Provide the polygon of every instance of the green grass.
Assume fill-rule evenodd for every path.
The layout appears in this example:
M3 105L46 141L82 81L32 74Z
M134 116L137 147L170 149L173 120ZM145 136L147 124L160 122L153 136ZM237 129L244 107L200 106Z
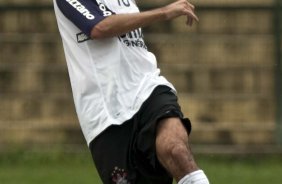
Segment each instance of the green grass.
M24 153L15 153L8 155L6 154L1 156L0 161L0 184L100 184L101 182L96 171L91 158L90 153L71 154L55 153Z
M0 154L0 184L82 184L101 184L89 153L70 154L60 153L41 153L17 152L16 153L6 154ZM282 180L282 156L242 156L238 157L230 156L214 156L206 155L204 156L196 156L199 165L204 169L212 184L264 184L268 183L275 184L280 184Z
M275 156L265 155L263 156L252 156L230 157L201 157L198 161L200 165L205 171L210 179L211 183L218 184L264 184L268 183L275 184L280 184L282 180L282 156Z

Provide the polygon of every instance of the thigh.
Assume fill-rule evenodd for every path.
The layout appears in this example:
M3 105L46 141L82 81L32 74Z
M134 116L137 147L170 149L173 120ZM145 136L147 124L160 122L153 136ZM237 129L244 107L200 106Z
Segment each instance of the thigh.
M172 117L170 118L166 118L159 121L157 129L157 138L155 139L159 140L164 143L168 140L172 140L170 142L180 141L183 143L188 144L188 135L187 128L184 126L185 122L181 121L182 120L176 117Z
M178 181L184 176L189 173L199 169L193 158L192 153L188 144L188 134L183 124L179 118L167 118L162 120L159 122L157 130L156 147L157 156L159 160L166 169L172 174L174 178Z
M184 118L179 105L177 101L177 96L172 92L170 88L161 86L156 89L144 104L143 104L136 117L138 122L138 128L135 147L136 151L135 155L137 159L136 160L136 164L138 167L140 173L150 181L152 181L148 183L161 184L165 184L172 183L172 177L158 160L156 152L156 136L157 130L160 124L166 119L174 118L178 120L180 123L181 128L183 128L186 135L191 131L191 125L189 119Z

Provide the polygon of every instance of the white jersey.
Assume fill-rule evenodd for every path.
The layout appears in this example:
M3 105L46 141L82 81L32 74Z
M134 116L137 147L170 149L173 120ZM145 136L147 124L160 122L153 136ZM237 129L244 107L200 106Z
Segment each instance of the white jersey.
M159 75L160 71L157 67L156 57L148 51L143 39L141 28L120 36L104 39L90 39L90 32L94 26L108 16L115 14L140 12L134 0L53 0L57 20L59 29L62 39L72 88L75 105L81 127L84 135L88 144L98 135L108 127L112 125L120 125L133 116L140 108L142 104L149 96L156 86L161 85L166 85L172 88L174 87L163 77Z

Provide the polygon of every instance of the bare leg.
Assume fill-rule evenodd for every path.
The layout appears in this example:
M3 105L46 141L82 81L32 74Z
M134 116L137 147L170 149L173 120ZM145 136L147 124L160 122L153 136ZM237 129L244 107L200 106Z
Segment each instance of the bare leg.
M156 148L157 156L160 162L174 178L178 181L187 174L192 172L198 170L198 167L194 160L194 159L188 144L188 136L187 132L179 118L168 118L160 121L157 130L156 144Z

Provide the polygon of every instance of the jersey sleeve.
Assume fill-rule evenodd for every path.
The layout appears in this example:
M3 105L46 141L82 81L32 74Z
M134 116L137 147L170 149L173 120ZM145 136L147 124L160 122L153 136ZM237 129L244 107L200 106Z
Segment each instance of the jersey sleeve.
M109 16L115 13L113 12L106 7L100 0L56 0L58 7L63 14L72 22L84 33L89 36L90 36L92 28L101 21L108 16Z

